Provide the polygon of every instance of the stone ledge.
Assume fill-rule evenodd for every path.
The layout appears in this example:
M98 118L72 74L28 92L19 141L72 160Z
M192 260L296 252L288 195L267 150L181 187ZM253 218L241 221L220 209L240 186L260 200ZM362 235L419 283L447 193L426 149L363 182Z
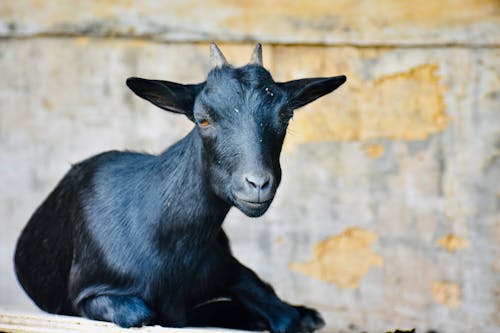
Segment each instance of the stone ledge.
M499 27L500 19L497 0L424 1L407 4L401 1L387 0L368 2L363 1L325 0L310 1L304 0L294 1L276 0L272 4L266 0L244 1L210 0L202 2L192 0L180 1L102 1L94 0L78 2L59 0L49 1L25 0L21 1L5 1L0 6L0 37L67 36L94 36L142 38L164 42L181 41L212 41L239 42L256 40L269 44L369 45L443 45L498 46L500 42L499 34L494 33Z
M77 317L57 315L41 313L37 314L6 312L1 311L0 314L0 332L5 333L50 333L75 332L110 333L206 333L242 333L246 331L233 330L217 328L168 328L157 326L147 326L139 328L131 328L129 329L121 328L111 323L91 320L83 318Z

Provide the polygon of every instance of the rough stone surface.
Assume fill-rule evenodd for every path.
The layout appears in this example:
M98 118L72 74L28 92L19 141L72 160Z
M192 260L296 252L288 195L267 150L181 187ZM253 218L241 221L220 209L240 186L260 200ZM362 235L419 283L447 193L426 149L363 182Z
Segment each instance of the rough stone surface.
M128 149L158 153L189 131L192 125L185 117L169 114L134 96L123 83L129 75L186 82L201 82L209 69L208 44L189 40L260 40L273 42L264 46L264 63L278 81L309 76L347 74L348 82L335 93L295 113L282 157L283 181L268 214L256 221L232 210L225 225L237 256L275 286L280 295L293 302L318 307L328 322L325 332L373 332L417 328L417 332L496 332L500 324L500 227L498 198L500 173L499 148L500 132L500 51L498 47L498 1L423 1L404 8L399 1L381 1L377 9L362 1L337 1L334 14L325 0L270 8L269 3L208 1L197 7L192 2L129 1L95 2L39 1L1 1L0 6L0 34L8 38L0 40L0 217L0 306L23 310L35 309L16 283L11 262L16 238L34 210L73 163L108 149ZM362 230L372 242L364 242L357 261L379 258L362 270L349 266L349 246L360 243L342 234L349 230ZM254 43L219 44L229 61L241 66L248 61ZM326 268L317 275L307 269L307 262ZM304 275L289 268L300 262ZM290 45L286 43L325 43L331 45ZM321 249L321 257L315 256L314 249Z

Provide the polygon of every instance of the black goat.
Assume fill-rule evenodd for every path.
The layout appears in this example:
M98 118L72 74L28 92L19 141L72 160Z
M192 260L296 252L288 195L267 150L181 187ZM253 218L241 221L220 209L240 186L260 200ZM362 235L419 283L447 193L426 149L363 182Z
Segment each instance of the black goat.
M293 306L280 300L270 286L232 256L227 238L220 225L233 205L250 217L261 216L268 209L281 179L279 158L288 123L296 109L332 91L345 82L345 76L303 79L280 83L275 82L262 65L261 45L257 44L249 64L238 69L230 66L216 45L211 44L211 57L215 65L204 83L188 85L165 81L128 78L127 84L137 95L168 111L184 114L196 124L190 133L158 156L128 152L110 151L92 157L73 166L31 218L18 240L15 256L16 273L23 288L39 307L48 312L83 316L93 319L113 322L123 327L157 324L176 327L189 326L215 326L276 332L311 332L323 326L324 322L317 311L301 306Z

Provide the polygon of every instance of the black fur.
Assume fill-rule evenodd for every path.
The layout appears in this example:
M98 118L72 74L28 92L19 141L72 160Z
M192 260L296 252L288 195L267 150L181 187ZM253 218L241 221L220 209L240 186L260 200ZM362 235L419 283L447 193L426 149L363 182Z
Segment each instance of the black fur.
M93 319L110 321L124 327L158 324L166 326L216 326L276 332L311 332L323 326L323 321L317 311L301 306L293 306L280 300L270 286L232 256L228 240L220 226L232 205L250 216L260 216L268 209L281 179L279 157L287 126L295 108L300 107L335 89L345 81L345 77L319 78L276 83L262 66L250 64L240 68L224 65L213 69L204 83L193 85L184 85L172 82L131 78L126 83L135 93L164 109L184 114L196 124L190 133L158 156L128 152L110 151L90 158L73 166L31 218L18 240L15 256L16 273L22 286L38 306L47 312L83 316Z

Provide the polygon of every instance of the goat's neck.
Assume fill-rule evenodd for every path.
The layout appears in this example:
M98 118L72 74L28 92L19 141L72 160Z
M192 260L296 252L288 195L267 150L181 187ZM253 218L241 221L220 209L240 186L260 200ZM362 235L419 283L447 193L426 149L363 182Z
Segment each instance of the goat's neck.
M218 234L222 223L231 206L215 195L209 185L203 170L202 150L203 146L198 132L194 129L185 137L172 146L158 157L161 164L163 188L162 197L164 204L164 214L162 224L164 231L169 233L174 229L185 229L190 235L198 234L201 238L212 237Z

